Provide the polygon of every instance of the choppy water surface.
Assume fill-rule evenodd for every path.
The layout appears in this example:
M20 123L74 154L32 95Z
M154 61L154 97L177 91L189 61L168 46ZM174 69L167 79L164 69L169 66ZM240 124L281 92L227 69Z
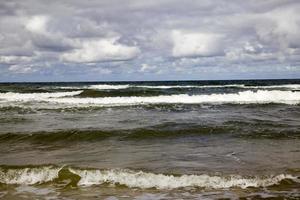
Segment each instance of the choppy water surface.
M179 199L300 199L300 80L266 80L264 81L201 81L90 83L0 83L0 199Z

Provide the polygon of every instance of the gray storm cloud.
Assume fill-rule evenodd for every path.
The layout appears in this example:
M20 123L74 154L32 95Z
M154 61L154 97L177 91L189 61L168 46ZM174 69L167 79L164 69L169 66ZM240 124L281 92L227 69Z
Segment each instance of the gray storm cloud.
M148 73L161 75L166 74L183 74L184 78L188 78L190 74L203 74L208 76L218 72L253 73L265 73L274 72L300 75L299 65L300 61L300 2L296 0L274 0L260 1L256 0L244 1L233 0L211 1L206 0L196 1L159 0L147 1L134 0L122 1L113 0L107 1L83 1L75 0L71 1L63 0L44 1L32 0L16 1L0 1L0 68L1 76L9 77L15 74L26 74L32 77L44 74L52 76L59 74L87 74L102 72L116 74L119 78Z

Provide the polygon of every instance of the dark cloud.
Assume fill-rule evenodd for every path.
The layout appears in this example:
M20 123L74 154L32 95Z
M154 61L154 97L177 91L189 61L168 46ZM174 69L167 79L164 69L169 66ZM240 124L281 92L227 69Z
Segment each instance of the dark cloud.
M194 1L164 0L143 1L139 0L92 0L88 1L76 0L55 0L51 1L35 0L12 1L0 3L0 64L1 72L6 72L5 77L8 80L16 74L27 74L28 78L37 79L44 74L51 78L60 75L64 77L76 77L80 79L93 79L98 74L101 80L102 75L112 79L131 79L152 77L156 79L173 77L187 79L197 76L203 79L216 77L219 72L226 74L228 78L244 77L248 72L252 74L263 74L268 78L277 73L285 77L300 76L300 17L299 13L300 5L299 0L252 0L248 1L230 0L213 1L209 0Z

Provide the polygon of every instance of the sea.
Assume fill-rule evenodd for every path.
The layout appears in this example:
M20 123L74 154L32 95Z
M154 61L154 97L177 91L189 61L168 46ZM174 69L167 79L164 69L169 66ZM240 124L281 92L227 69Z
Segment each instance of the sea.
M300 79L296 80L253 80L215 81L166 81L144 82L89 82L13 83L0 83L0 199L16 200L23 199L62 199L66 200L93 199L119 200L200 199L300 199Z

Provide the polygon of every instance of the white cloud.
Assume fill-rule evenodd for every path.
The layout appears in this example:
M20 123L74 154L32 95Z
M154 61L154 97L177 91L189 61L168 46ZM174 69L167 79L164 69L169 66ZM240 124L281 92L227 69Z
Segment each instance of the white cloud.
M139 48L134 46L129 46L122 44L118 42L119 37L115 37L111 38L99 39L76 40L74 44L78 47L69 52L62 54L61 59L67 62L84 63L97 62L112 61L116 61L129 60L135 58L140 52Z
M9 71L20 74L32 73L36 71L36 69L29 65L28 66L18 65L12 65L9 67Z
M5 64L12 64L24 62L29 62L33 59L31 57L23 56L0 56L0 63Z
M47 24L49 20L50 19L46 16L40 15L36 15L38 16L34 16L30 18L29 18L25 25L26 29L33 33L37 33L41 34L46 33Z
M40 72L33 76L44 74L55 77L60 73L67 77L77 73L81 76L88 76L94 73L93 69L104 67L105 70L99 69L103 74L111 72L112 76L127 77L129 73L133 74L138 73L146 77L148 73L157 73L161 71L170 76L176 73L193 75L197 72L203 72L203 68L207 69L208 73L217 73L226 68L242 71L248 67L259 72L265 65L273 69L275 65L282 66L295 66L299 68L300 58L300 2L296 0L271 0L265 1L253 0L245 2L222 0L216 2L208 0L186 0L183 5L180 0L157 0L149 1L131 0L122 5L116 1L107 0L97 1L67 0L55 1L50 4L46 4L35 0L10 0L9 6L0 6L0 68L9 74L24 72L28 73L32 72L29 67ZM291 68L282 68L289 73ZM244 68L232 68L238 65ZM209 69L215 67L215 71Z
M94 74L95 73L105 75L111 74L113 72L109 69L100 67L97 67L91 70Z
M299 14L300 5L296 5L292 7L287 7L279 8L257 16L256 34L258 35L258 39L262 42L271 47L276 51L280 51L281 54L290 54L290 48L300 48L300 18Z
M140 72L152 72L156 70L157 68L157 66L152 66L151 64L151 66L145 63L144 63L141 65Z
M191 33L175 30L172 33L173 44L174 44L172 51L172 55L175 57L190 57L205 56L203 57L210 56L215 56L222 55L224 52L222 45L222 36L217 34L196 32Z

